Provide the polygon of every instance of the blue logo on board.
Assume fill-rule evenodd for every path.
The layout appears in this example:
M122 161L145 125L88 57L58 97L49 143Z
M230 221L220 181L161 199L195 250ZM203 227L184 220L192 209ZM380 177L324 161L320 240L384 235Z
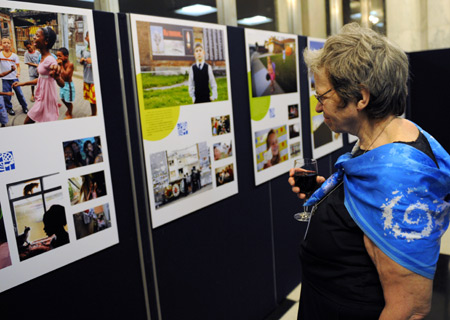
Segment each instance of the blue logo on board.
M15 170L15 163L12 150L8 152L0 153L0 172Z

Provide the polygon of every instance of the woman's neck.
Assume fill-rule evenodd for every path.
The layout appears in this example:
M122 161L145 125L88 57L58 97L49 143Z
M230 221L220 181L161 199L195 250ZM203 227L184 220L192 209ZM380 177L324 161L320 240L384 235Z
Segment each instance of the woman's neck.
M41 57L41 61L43 60L42 58L47 57L50 53L50 51L46 49L40 49Z
M392 142L390 136L390 129L393 123L397 117L393 115L390 115L383 119L371 120L368 119L361 125L357 135L360 141L360 148L366 150L370 150L385 144Z

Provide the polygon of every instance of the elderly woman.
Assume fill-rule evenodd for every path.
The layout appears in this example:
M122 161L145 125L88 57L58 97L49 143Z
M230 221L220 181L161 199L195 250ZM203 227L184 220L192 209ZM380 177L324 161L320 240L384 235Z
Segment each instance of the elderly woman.
M316 86L317 112L323 112L325 122L333 132L346 132L357 136L359 140L352 152L341 156L335 165L337 171L327 180L318 176L317 183L322 185L304 205L314 205L312 218L300 251L303 277L299 313L299 319L423 319L430 310L433 278L440 249L440 238L448 226L450 209L447 196L450 192L450 157L434 138L410 121L398 117L405 111L407 94L408 60L404 52L386 38L369 29L362 28L355 23L343 27L340 33L329 38L321 50L304 52L305 61L314 74ZM306 196L295 184L293 176L295 169L291 169L289 181L293 191L303 200Z

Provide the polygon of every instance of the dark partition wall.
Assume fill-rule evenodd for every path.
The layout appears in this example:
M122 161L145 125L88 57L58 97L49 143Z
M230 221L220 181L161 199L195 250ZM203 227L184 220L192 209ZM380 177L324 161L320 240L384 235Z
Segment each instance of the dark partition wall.
M434 136L449 153L450 151L450 135L448 131L450 115L450 100L446 97L449 90L450 58L450 49L444 49L409 53L411 75L410 90L411 119L424 129Z
M410 82L410 109L411 119L425 130L431 134L437 139L447 152L450 152L450 143L449 124L450 114L450 100L446 97L449 90L449 83L448 76L450 73L450 49L443 49L409 53L411 79ZM440 255L437 266L433 288L433 297L431 311L426 319L449 319L450 315L450 271L450 257L447 255Z
M129 319L131 315L135 319L147 319L146 301L142 281L133 203L124 121L115 27L115 18L113 14L94 12L94 18L101 85L111 170L119 235L119 244L97 253L9 290L0 294L1 319Z

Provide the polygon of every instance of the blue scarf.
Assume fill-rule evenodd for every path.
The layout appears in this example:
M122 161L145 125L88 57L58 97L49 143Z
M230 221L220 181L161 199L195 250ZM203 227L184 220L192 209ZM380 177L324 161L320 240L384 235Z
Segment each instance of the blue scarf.
M450 203L444 200L450 192L450 156L434 138L417 126L429 142L439 167L429 156L414 147L401 143L392 143L381 146L355 158L349 153L342 155L335 164L337 171L305 202L304 207L316 204L343 180L345 193L345 206L353 219L367 236L389 257L407 269L428 278L433 279L440 250L440 240L449 225Z

